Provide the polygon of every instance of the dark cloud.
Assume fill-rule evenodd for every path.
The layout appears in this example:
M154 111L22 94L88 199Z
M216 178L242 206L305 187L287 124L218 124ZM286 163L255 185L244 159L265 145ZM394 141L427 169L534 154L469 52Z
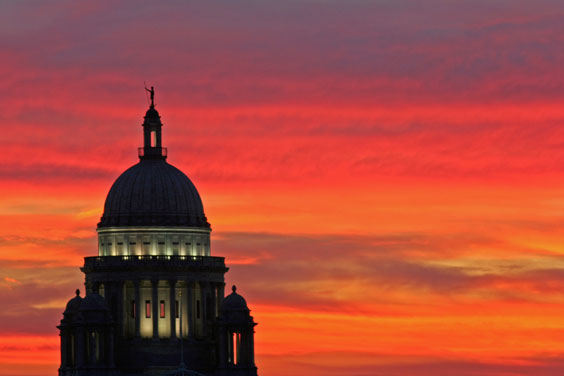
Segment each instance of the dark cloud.
M442 237L417 234L399 234L386 237L324 235L314 236L282 235L258 233L224 233L214 240L214 253L224 255L228 265L230 258L255 261L249 264L233 264L227 282L238 284L251 301L292 306L320 308L332 310L361 305L368 299L379 304L419 304L415 301L405 301L393 292L409 292L409 296L418 295L439 297L448 301L449 297L462 296L474 292L483 295L478 299L524 300L541 300L545 298L536 294L543 291L560 296L560 291L564 291L564 269L541 266L531 269L527 261L486 259L466 265L454 266L432 261L443 259L445 251L455 247L456 252L462 252L478 244L495 244L494 240L466 235ZM348 294L339 294L339 289L348 289L347 285L364 290L356 292L347 290ZM552 260L559 262L560 258L554 254Z
M338 353L308 354L300 356L296 354L279 356L273 355L259 355L257 359L271 366L278 365L289 371L287 374L320 374L334 376L346 374L353 376L402 376L406 375L427 376L444 375L479 376L522 375L559 376L564 365L564 355L550 357L501 359L499 362L484 360L477 361L458 359L454 356L446 358L431 356L425 358L419 356L415 357L404 354L404 356L393 356L389 354L380 354L340 352ZM322 365L332 358L342 360L343 365L328 364Z
M26 180L39 181L54 181L69 180L73 181L82 180L91 180L108 179L116 175L113 171L106 170L99 168L93 168L77 165L38 164L27 166L0 166L0 178L4 180L15 180L22 181Z
M15 270L13 264L2 262L0 286L0 298L5 307L0 313L0 332L4 333L53 334L58 333L56 328L61 318L67 301L73 297L75 289L80 288L83 292L83 276L78 267L56 267L46 268L42 265L19 265ZM9 276L10 281L6 281L4 276Z

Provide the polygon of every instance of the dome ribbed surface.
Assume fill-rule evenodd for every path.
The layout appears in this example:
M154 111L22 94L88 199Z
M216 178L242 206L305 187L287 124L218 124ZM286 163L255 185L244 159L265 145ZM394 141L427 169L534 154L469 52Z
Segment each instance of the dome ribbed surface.
M114 183L109 192L104 205L104 213L97 227L144 226L176 226L209 228L210 226L205 215L200 195L194 185L185 174L162 159L153 160L149 159L141 161L124 172Z

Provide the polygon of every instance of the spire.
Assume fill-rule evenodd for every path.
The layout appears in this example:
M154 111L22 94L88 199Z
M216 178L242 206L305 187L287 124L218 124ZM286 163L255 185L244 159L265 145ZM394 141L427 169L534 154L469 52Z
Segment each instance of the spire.
M154 105L154 86L149 89L145 88L150 94L151 102L150 106L145 115L143 124L144 146L139 149L139 157L141 160L148 159L166 159L167 155L167 149L162 147L162 127L163 125L160 119L160 116Z

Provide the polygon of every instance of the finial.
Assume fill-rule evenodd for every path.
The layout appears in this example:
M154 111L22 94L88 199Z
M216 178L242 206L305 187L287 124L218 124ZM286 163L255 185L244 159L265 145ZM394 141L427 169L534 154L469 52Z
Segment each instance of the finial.
M232 287L232 292L235 293L236 293L237 288L236 287L234 284Z
M75 294L76 292L76 296L80 296L80 290L78 289L76 289Z

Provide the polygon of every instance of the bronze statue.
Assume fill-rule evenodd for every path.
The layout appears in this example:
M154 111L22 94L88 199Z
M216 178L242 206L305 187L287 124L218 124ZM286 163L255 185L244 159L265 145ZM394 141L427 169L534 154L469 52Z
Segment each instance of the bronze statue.
M151 89L147 89L145 86L145 90L149 92L150 94L151 103L151 107L154 107L154 88L155 87L151 86Z

